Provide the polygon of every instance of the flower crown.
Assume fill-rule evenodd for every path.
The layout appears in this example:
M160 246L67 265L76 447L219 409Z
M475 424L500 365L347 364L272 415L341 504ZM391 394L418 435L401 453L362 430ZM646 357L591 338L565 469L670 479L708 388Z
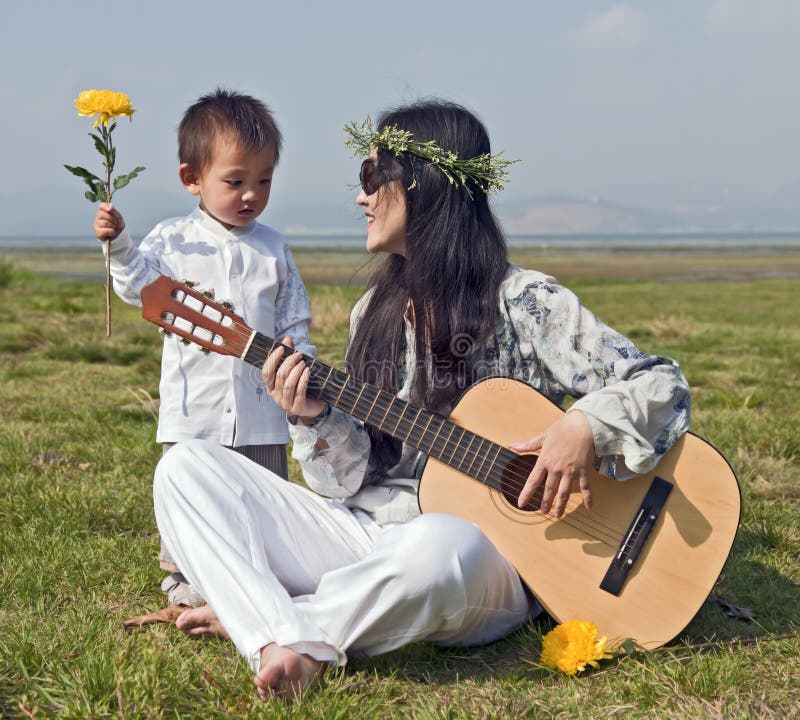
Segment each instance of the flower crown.
M373 147L385 149L397 155L404 152L418 156L436 166L445 176L452 185L462 185L471 199L473 195L468 183L470 181L486 193L502 190L508 174L506 168L520 160L507 160L503 157L503 150L495 154L487 153L466 159L459 158L455 153L440 147L432 140L421 142L415 141L411 132L400 128L396 125L388 126L379 131L373 130L371 118L368 116L358 127L354 121L344 126L344 130L349 136L344 144L353 151L354 155L368 156ZM416 185L415 177L408 189L413 189Z

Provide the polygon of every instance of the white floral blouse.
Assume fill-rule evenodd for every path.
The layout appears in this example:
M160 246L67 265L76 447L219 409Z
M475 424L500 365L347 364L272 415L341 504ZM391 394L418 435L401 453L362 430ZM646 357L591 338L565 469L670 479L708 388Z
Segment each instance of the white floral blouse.
M687 381L676 362L666 357L646 355L629 340L606 325L581 304L577 296L548 275L511 266L499 290L498 319L494 340L487 345L479 374L509 376L525 382L560 406L567 395L577 399L567 412L580 408L589 420L602 473L621 480L649 471L690 425L690 396ZM346 506L366 512L379 524L406 522L420 513L415 494L425 457L413 447L405 445L399 462L392 468L377 467L370 460L370 440L361 423L338 409L328 409L311 426L290 425L294 458L300 462L307 485L321 495L342 500ZM406 319L405 374L399 398L408 400L415 366L413 329ZM351 312L351 332L360 320L370 295L364 294ZM315 449L320 438L328 445L323 451Z

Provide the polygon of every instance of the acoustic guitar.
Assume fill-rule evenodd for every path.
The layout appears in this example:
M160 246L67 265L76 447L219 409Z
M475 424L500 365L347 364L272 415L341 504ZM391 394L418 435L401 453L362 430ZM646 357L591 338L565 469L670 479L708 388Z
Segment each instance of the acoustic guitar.
M536 455L514 453L507 445L539 434L562 415L562 410L531 387L513 379L497 377L480 381L465 392L448 418L414 406L307 355L305 360L310 370L309 394L423 451L428 456L418 494L421 511L454 514L477 524L511 563L547 612L559 622L577 618L596 622L600 633L614 640L631 639L644 648L655 649L673 638L688 624L709 595L729 554L740 519L740 492L735 474L726 460L711 444L690 433L684 435L649 473L621 483L595 472L591 478L594 510L585 510L580 493L574 491L560 520L539 511L542 487L527 506L519 509L515 502L536 460ZM259 368L280 343L248 327L240 316L193 288L163 276L142 290L143 317L203 349L238 358Z

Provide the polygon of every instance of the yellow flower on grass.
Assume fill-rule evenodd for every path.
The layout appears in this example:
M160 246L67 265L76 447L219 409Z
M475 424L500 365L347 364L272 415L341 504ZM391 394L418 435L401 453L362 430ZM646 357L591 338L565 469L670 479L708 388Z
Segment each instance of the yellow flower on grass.
M128 96L124 93L107 90L99 90L91 89L81 92L74 102L80 116L92 117L98 115L92 127L96 128L100 124L107 126L110 121L122 116L131 116L135 111Z
M612 657L606 646L608 641L605 636L597 638L598 630L593 622L578 620L571 620L557 626L543 637L540 663L548 667L559 669L568 674L572 675L584 670L587 664L595 667L599 667L597 660L608 659Z

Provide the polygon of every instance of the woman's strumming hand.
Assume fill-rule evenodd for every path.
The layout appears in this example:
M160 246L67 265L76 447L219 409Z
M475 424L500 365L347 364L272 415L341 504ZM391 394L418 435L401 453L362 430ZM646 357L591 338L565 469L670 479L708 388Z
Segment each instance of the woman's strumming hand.
M518 498L518 506L523 507L530 501L538 487L544 483L540 509L543 514L552 510L552 515L557 518L563 515L572 489L576 484L580 489L585 507L591 511L592 499L589 479L595 460L595 451L593 434L587 418L581 410L575 410L564 415L539 435L525 442L511 444L510 448L518 452L538 452L539 456Z

